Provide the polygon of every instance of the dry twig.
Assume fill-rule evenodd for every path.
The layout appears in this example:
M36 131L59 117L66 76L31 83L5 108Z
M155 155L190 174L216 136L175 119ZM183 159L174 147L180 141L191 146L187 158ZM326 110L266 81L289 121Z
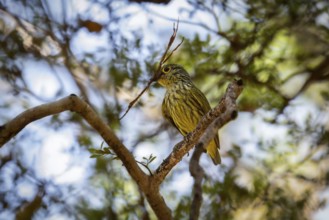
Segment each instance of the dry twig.
M146 86L139 94L135 99L130 102L127 109L124 114L120 117L120 120L126 115L133 106L139 99L143 94L151 85L152 83L157 81L161 75L161 68L164 63L169 60L169 59L172 55L182 44L184 40L184 37L182 40L173 50L169 52L170 49L175 40L177 33L179 25L179 21L178 19L176 24L175 22L173 25L173 33L170 38L168 44L164 53L162 56L157 69L154 73L152 77L148 82Z

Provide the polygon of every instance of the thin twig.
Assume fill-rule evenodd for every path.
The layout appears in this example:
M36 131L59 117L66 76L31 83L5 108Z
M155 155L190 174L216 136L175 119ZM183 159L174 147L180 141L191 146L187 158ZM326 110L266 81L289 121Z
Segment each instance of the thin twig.
M155 73L153 75L148 82L146 86L138 95L135 99L130 102L127 109L123 115L119 118L121 120L129 111L139 99L143 94L151 85L154 82L158 80L161 75L161 68L163 65L182 44L184 40L184 37L182 40L172 51L169 52L169 51L176 38L179 25L179 19L176 21L178 22L173 24L173 33L170 38L168 44L164 53L162 56L157 69Z
M142 95L150 86L153 82L154 81L153 78L152 79L148 81L147 85L142 91L134 100L130 102L126 111L125 112L119 119L120 120L128 113L131 108L139 99Z
M171 57L173 53L174 52L180 47L184 40L184 38L182 38L182 40L169 54L165 59L163 62L164 64L168 59L169 61L170 56Z
M146 168L151 176L153 176L153 174L151 170L150 170L148 166L141 162L136 160L136 162Z

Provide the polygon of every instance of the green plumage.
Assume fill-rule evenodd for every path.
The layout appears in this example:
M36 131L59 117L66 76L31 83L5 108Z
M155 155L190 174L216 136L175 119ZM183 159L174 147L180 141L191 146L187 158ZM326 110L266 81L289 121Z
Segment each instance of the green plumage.
M189 75L182 66L175 64L167 64L162 67L162 71L160 79L158 81L161 85L165 87L167 91L162 104L162 110L164 117L172 123L180 132L184 136L194 130L200 120L211 108L205 96L193 83ZM209 144L207 147L207 152L210 156L216 165L221 163L221 160L219 152L219 139L217 135Z

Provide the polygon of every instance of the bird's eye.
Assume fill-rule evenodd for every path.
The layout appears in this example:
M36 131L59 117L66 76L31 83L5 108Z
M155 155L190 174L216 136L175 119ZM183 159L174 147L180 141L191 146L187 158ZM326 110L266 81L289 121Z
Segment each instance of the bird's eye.
M164 67L163 70L164 73L168 73L171 69L170 67Z

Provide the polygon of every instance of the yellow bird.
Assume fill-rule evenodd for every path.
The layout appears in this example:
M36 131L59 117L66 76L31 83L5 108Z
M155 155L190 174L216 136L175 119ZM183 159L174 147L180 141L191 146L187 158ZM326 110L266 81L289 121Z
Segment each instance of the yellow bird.
M211 109L208 101L205 96L193 83L190 76L182 66L175 64L165 64L161 69L161 75L158 81L159 84L166 88L166 93L162 105L162 112L164 117L179 130L180 133L184 136L195 129L198 123L205 114ZM216 165L221 163L221 158L219 152L220 145L218 136L216 136L209 144L206 149L214 164Z

